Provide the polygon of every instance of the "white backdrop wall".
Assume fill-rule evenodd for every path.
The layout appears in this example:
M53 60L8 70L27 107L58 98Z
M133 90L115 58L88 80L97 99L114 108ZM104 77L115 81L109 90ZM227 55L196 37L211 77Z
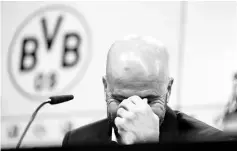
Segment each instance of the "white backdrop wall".
M104 99L104 95L102 81L102 77L105 73L105 69L106 55L109 48L114 41L130 34L134 34L148 36L152 36L163 42L167 47L170 54L171 64L170 71L175 80L170 102L170 106L175 109L177 108L213 126L218 127L213 120L221 111L229 96L231 89L231 77L233 72L237 70L236 37L236 2L189 2L184 4L180 2L2 2L2 9L2 94L1 125L2 123L1 143L3 147L11 147L16 145L32 113L43 100L40 100L36 97L28 97L18 90L12 81L7 70L9 63L8 55L14 56L20 49L17 47L9 54L10 45L15 35L17 29L27 17L40 9L58 4L62 4L75 10L85 19L89 32L84 31L80 25L80 33L84 41L89 43L91 47L91 53L88 53L89 48L83 47L82 53L88 56L81 59L85 61L89 60L87 68L81 71L77 82L72 87L56 94L73 94L75 100L55 106L46 105L41 109L23 141L23 146L32 145L60 145L64 135L67 130L78 127L87 123L106 117L106 105ZM76 31L78 21L71 23L71 16L62 10L54 14L50 15L43 11L39 14L29 28L25 28L24 32L30 34L40 36L40 53L45 50L45 43L41 29L41 24L36 22L42 17L50 18L47 23L47 27L51 33L56 28L57 13L62 14L66 16L59 33L54 43L54 50L58 50L52 58L40 57L42 66L46 69L54 69L53 67L57 65L56 61L60 56L60 50L63 45L62 38L63 33L72 30ZM29 78L24 81L20 74L16 79L21 80L23 86L34 82ZM71 78L65 74L60 74L60 80L65 81ZM32 76L36 76L36 72L32 72ZM18 65L15 59L12 63ZM76 69L81 69L79 64ZM16 60L20 58L15 55ZM38 96L44 93L37 93ZM186 23L184 26L182 20Z
M219 127L215 122L216 117L224 111L224 107L230 96L232 91L232 84L233 74L237 72L237 28L236 2L189 2L187 9L187 21L185 34L184 63L182 77L182 85L180 85L181 93L181 105L184 112L191 114L205 122L213 126Z

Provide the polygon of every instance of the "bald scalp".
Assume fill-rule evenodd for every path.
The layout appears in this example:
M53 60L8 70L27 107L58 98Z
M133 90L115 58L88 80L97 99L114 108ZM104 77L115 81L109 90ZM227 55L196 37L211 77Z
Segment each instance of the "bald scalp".
M156 81L160 83L164 83L168 84L169 72L169 57L166 48L160 42L155 39L150 37L146 37L132 36L115 42L111 47L109 51L107 56L106 77L109 83L112 83L120 81L136 82L143 81Z

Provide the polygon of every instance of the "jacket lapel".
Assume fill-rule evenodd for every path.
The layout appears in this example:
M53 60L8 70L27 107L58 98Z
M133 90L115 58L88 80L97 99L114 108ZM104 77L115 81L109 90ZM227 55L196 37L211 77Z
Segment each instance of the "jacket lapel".
M104 144L104 143L106 144L111 142L112 128L112 126L110 124L108 119L105 119L102 124L103 126L102 125L100 129L98 129L98 133L97 138L99 142Z
M173 142L177 140L178 132L178 124L176 115L174 111L167 106L167 108L164 120L162 124L161 123L160 132L160 143Z

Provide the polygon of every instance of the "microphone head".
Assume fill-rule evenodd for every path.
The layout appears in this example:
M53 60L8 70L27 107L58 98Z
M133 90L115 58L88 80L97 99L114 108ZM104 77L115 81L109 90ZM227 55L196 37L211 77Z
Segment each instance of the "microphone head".
M73 98L74 100L74 96L72 95L62 95L58 96L52 96L48 98L52 101L48 102L52 105L61 103L72 100Z

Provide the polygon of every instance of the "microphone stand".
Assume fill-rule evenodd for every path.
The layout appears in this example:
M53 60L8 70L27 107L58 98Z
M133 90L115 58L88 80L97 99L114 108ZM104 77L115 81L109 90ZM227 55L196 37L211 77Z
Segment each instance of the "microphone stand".
M40 111L38 110L46 104L51 102L49 101L52 99L48 99L47 101L40 104L40 106L38 106L38 107L34 112L31 117L30 121L26 127L18 143L16 147L16 149L20 149L19 148L24 137L31 124L36 116L38 111Z

